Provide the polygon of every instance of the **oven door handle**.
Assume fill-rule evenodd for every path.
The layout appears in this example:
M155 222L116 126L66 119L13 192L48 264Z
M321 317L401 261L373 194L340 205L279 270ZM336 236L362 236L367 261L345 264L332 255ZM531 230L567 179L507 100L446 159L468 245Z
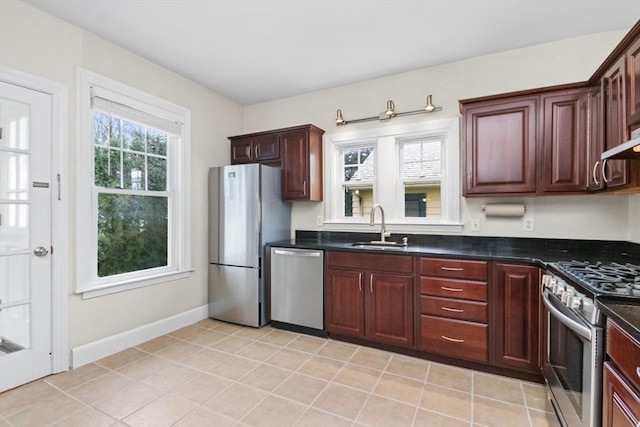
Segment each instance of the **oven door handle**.
M592 336L591 329L571 319L564 314L559 310L549 301L547 296L543 293L542 298L545 306L555 318L559 320L560 322L573 331L590 342L592 340Z

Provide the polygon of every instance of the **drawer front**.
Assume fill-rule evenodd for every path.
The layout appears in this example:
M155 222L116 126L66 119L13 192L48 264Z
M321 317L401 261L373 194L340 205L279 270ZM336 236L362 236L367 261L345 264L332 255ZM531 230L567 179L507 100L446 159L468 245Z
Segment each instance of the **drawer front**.
M422 295L420 300L421 310L421 314L446 317L455 319L472 321L476 322L487 323L488 317L487 303L483 302L477 302L454 299L429 296Z
M461 299L487 302L487 284L483 282L476 282L464 280L459 280L443 279L428 277L421 277L420 282L421 293L428 295L449 298Z
M430 275L442 277L476 280L486 281L488 276L488 264L484 261L478 261L460 260L433 258L420 258L420 273L424 275Z
M404 255L382 255L359 252L341 252L331 251L326 253L326 261L328 266L373 271L387 271L397 273L413 273L413 257Z
M607 341L606 346L607 352L610 357L635 387L640 391L640 344L632 337L622 330L613 322L608 319L607 326Z
M458 320L440 318L426 315L421 315L421 349L429 352L449 355L465 359L475 360L484 362L488 361L488 326L485 324L481 324Z

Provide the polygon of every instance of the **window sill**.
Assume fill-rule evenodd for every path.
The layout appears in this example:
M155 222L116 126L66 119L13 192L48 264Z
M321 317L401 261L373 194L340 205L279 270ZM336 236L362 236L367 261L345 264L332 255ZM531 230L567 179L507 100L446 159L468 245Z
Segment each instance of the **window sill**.
M407 233L422 233L426 232L441 233L461 233L463 230L463 223L448 222L414 223L394 221L385 223L386 231L392 234ZM368 220L365 221L325 221L321 228L328 231L345 231L368 232L380 232L380 224L378 221L374 226L370 226Z
M75 293L81 294L83 299L88 299L140 288L167 282L188 278L194 270L190 269L177 272L164 273L142 279L134 279L91 290L81 290Z

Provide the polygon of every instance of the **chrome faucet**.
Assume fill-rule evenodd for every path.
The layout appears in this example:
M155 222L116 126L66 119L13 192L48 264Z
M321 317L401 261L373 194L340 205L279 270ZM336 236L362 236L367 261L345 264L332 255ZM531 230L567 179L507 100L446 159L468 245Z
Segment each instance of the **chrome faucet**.
M382 205L378 204L375 204L372 209L370 215L370 225L374 227L375 217L375 212L377 208L379 208L381 215L381 242L386 242L385 238L389 235L385 232L385 220L384 211Z

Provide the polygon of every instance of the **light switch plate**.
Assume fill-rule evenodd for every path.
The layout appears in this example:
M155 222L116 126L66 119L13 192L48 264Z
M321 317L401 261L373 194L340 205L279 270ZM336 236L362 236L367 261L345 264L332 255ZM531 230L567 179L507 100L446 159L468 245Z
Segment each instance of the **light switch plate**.
M478 218L472 218L470 224L471 230L472 232L476 232L480 231L480 219Z

